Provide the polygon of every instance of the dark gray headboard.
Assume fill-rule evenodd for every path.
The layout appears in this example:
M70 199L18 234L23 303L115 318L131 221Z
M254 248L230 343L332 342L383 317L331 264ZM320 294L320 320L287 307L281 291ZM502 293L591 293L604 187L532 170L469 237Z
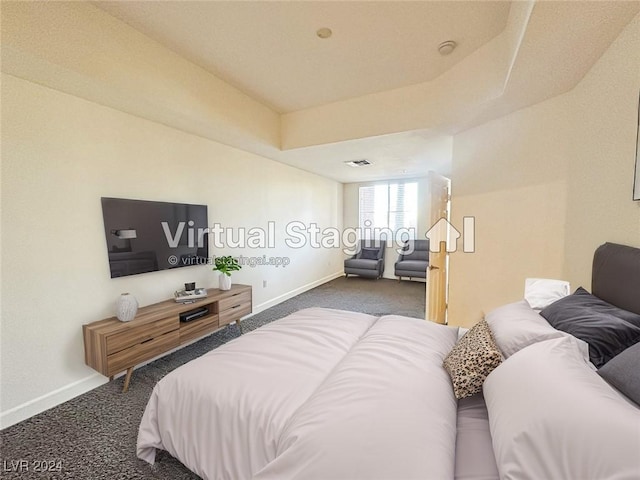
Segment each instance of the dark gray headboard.
M640 249L612 243L605 243L596 249L593 260L592 283L592 293L605 301L625 310L640 314Z

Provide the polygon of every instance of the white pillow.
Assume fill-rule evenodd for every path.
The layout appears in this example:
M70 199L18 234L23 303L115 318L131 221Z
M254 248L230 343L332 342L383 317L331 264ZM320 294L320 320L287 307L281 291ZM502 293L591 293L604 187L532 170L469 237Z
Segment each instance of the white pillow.
M470 330L467 328L463 327L459 327L458 330L458 340L459 340Z
M533 309L541 310L552 303L570 294L570 286L569 282L551 279L527 278L525 281L525 289L524 298Z
M532 479L638 479L640 472L640 411L594 372L584 360L581 352L571 337L563 337L534 344L513 355L490 374L484 384L484 395L488 410L492 440L501 479L527 478Z
M529 306L525 299L515 303L507 304L488 313L485 318L490 327L497 344L505 358L530 345L538 342L570 335L554 328L548 322ZM574 339L582 344L581 348L588 361L588 345L582 340Z

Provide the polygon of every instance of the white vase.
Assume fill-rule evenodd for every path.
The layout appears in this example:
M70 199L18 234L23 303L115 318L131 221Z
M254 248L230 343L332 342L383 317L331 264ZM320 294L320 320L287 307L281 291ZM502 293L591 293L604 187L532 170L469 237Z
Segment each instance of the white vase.
M231 286L231 276L227 275L223 273L219 273L219 289L222 290L230 290Z
M116 314L117 318L121 321L126 322L130 321L134 319L138 309L138 303L135 297L128 293L124 293L117 299Z

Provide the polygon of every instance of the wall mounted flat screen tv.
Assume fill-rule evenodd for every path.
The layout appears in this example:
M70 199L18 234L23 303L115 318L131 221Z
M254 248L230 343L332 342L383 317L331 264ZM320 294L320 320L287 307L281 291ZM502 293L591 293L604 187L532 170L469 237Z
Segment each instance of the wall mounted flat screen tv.
M113 198L102 197L103 218L110 270L112 278L195 265L206 264L209 255L207 230L208 222L207 205L199 205Z

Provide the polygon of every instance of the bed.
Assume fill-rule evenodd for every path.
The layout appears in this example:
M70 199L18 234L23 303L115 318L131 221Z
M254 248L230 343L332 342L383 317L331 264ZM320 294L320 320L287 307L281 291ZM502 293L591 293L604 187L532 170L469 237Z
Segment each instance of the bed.
M454 479L475 480L504 478L561 479L640 479L640 407L599 373L592 361L590 344L582 339L584 328L574 334L553 327L543 314L521 301L494 310L482 322L493 346L487 349L474 338L476 327L460 338L458 329L395 315L377 317L360 313L318 308L302 310L242 336L171 372L155 386L139 427L137 457L153 464L157 448L165 450L204 479ZM640 250L608 244L599 249L594 258L594 290L605 298L612 291L618 304L640 315ZM640 337L610 359L614 363L640 342ZM621 297L614 283L623 281L627 294ZM633 334L626 334L614 339L624 344Z

